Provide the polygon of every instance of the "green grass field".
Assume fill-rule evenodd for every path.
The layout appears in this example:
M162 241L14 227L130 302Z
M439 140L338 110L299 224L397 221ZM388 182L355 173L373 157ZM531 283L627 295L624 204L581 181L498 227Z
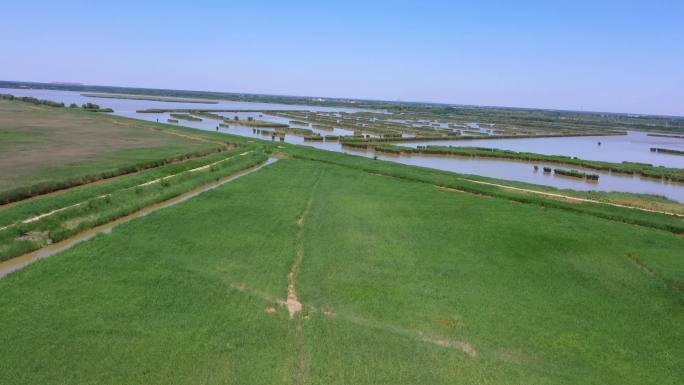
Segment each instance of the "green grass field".
M118 383L186 384L681 384L684 380L684 239L670 232L601 218L597 214L512 199L504 195L482 195L441 190L432 183L440 173L291 147L285 150L295 155L184 203L119 226L114 231L0 279L0 384ZM288 283L303 307L291 318L282 302L288 297Z

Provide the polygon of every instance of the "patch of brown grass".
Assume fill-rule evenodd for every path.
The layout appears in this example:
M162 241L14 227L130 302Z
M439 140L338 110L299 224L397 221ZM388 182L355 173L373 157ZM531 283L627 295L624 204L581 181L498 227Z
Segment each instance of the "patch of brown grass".
M78 171L81 163L86 164L125 150L141 150L168 147L178 148L180 153L193 151L208 145L182 137L162 134L147 124L123 125L116 117L78 110L29 105L25 103L1 100L0 105L0 130L3 134L0 146L0 189L32 184L38 176L45 177L46 170L56 170L71 167Z

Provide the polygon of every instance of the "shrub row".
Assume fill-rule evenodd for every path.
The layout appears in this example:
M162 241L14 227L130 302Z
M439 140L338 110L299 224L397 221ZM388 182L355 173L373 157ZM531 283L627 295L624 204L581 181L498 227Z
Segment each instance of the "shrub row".
M299 136L311 136L315 135L313 131L310 129L298 128L289 126L287 127L275 127L276 132L280 135L284 135L287 133Z
M588 136L584 133L576 134L575 133L559 134L529 135L481 135L465 136L450 132L443 135L422 135L414 137L393 137L367 138L366 141L370 143L375 142L405 142L428 141L453 140L471 140L494 139L527 138L542 138L565 137L575 137ZM606 136L613 135L625 135L625 133L619 132L602 134Z
M367 143L362 142L350 141L343 141L341 142L344 147L356 148L366 150L370 147Z
M7 100L15 100L30 103L37 105L44 105L52 107L65 107L64 103L61 103L48 100L44 100L26 96L24 97L17 97L13 95L9 94L0 94L0 99Z
M271 122L260 120L242 120L238 123L234 123L243 126L255 127L272 128L287 128L290 126L287 124ZM231 120L224 120L224 122L229 123Z
M323 141L324 139L322 136L318 135L308 135L310 136L305 136L302 138L306 141Z
M571 177L582 179L597 180L599 179L599 175L595 174L590 174L582 172L576 170L554 169L555 174L558 174L566 176Z
M665 153L675 155L684 155L684 151L670 149L660 148L651 148L650 151L652 152Z
M684 139L684 135L676 135L658 134L647 134L648 136L657 137L673 138L677 138Z

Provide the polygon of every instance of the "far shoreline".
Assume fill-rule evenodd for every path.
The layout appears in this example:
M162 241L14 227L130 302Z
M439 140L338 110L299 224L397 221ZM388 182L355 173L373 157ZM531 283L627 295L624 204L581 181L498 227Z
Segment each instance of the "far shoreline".
M154 96L150 95L121 94L118 93L81 93L81 96L87 97L102 98L121 99L142 100L166 102L192 103L209 104L218 104L219 102L215 100L205 99L197 99L177 97Z

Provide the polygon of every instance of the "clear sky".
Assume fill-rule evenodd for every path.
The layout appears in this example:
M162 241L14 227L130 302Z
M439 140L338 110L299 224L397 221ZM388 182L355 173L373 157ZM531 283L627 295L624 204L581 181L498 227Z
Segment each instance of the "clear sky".
M663 1L453 1L239 1L82 1L30 1L6 1L0 7L0 21L3 31L0 40L0 80L46 81L71 81L91 84L296 95L325 96L412 101L684 115L684 0Z

